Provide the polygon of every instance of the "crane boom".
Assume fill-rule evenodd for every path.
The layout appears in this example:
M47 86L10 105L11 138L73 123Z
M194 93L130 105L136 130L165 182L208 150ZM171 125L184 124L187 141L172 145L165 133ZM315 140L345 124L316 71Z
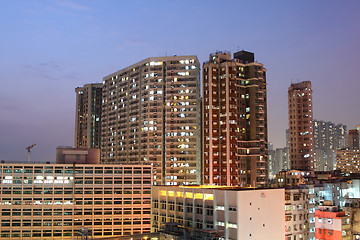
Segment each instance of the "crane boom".
M31 153L30 149L36 146L36 144L33 144L29 146L24 149L27 149L28 153L28 163L30 163L30 151Z

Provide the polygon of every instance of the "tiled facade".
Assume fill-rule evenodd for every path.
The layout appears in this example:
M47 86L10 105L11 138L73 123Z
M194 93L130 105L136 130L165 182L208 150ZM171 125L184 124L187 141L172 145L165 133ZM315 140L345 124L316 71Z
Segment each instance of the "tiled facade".
M84 87L79 87L75 89L76 95L76 106L75 129L75 148L100 148L101 136L101 116L102 94L102 86L101 82L96 84L85 84Z
M153 167L153 184L177 185L199 183L201 179L201 139L200 100L199 63L196 56L172 56L170 57L156 57L148 58L108 76L104 77L102 124L102 151L101 162L106 163L128 163L132 164L145 163L151 163Z
M151 190L151 166L139 165L114 165L66 164L8 164L2 163L0 167L1 173L1 227L0 239L74 239L77 235L77 231L83 227L91 229L94 237L146 233L150 232Z
M203 68L203 159L204 176L203 180L204 184L209 184L233 186L266 186L268 177L268 157L267 124L266 70L263 65L254 61L254 54L249 52L241 51L234 54L234 60L228 52L217 52L210 55L209 61L204 63Z

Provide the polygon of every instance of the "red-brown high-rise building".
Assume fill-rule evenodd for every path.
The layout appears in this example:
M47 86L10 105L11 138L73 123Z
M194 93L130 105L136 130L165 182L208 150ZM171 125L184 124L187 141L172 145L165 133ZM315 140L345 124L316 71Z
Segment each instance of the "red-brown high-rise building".
M254 61L254 53L241 51L234 53L234 60L228 52L218 52L211 54L209 61L204 63L203 69L203 184L237 186L263 186L267 185L268 167L267 117L266 82L266 70L263 65Z
M314 164L313 123L312 102L312 98L311 81L303 81L303 82L291 84L288 90L289 118L290 149L290 165L291 169L304 170L310 170L314 169Z

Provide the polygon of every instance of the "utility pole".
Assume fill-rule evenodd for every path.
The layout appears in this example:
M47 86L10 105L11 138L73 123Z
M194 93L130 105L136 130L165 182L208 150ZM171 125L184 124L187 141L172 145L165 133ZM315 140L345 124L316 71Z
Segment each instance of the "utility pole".
M28 155L27 162L30 163L30 149L34 147L35 146L37 145L35 144L33 144L27 147L26 148L28 152Z

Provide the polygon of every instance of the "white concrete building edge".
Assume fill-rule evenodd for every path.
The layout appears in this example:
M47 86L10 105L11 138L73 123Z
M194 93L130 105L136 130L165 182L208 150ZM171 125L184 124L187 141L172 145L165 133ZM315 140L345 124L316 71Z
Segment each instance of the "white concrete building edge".
M284 239L284 231L285 221L284 217L285 213L284 206L284 189L262 189L258 190L237 192L237 207L238 211L237 218L238 225L237 234L237 239L241 240L250 239ZM233 201L229 198L229 202Z
M152 186L152 231L159 231L162 224L168 222L177 222L187 227L193 228L197 230L202 229L214 229L223 234L224 239L237 239L241 240L250 239L284 239L285 235L285 195L284 189L258 189L234 187L196 186L172 187L160 186Z

